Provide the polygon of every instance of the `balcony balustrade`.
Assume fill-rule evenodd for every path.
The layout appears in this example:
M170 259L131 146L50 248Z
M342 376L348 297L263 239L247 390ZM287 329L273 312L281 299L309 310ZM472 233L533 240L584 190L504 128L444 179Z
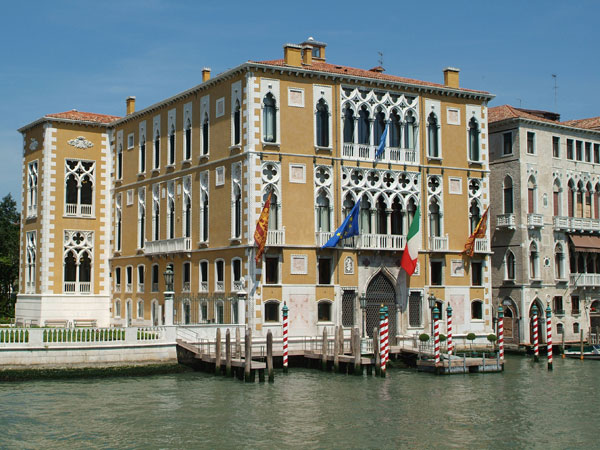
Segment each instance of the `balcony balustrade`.
M132 291L132 283L126 283L125 290L126 293L131 293Z
M527 226L530 228L543 228L543 215L539 214L534 214L532 213L527 215Z
M233 283L233 291L236 292L243 292L244 290L244 282L241 280L234 280Z
M280 230L268 230L267 235L267 239L266 246L281 246L285 245L285 226Z
M200 292L208 292L208 282L206 281L201 281L200 284Z
M360 234L360 235L345 239L340 241L340 245L347 248L365 249L372 250L403 250L406 244L406 235L376 234ZM315 232L315 242L316 246L321 247L333 236L333 232Z
M486 253L490 252L489 238L476 238L474 244L474 253Z
M67 203L65 206L65 216L76 217L92 217L93 209L91 204L73 204Z
M378 147L377 145L360 144L350 143L344 143L343 148L343 155L345 159L349 159L369 161L376 161L386 163L414 164L417 160L416 150L392 147L385 147L383 154L378 158L374 158Z
M74 294L78 293L85 294L89 294L91 291L91 282L84 282L68 281L64 281L64 293L69 294Z
M216 284L216 291L220 292L224 292L224 281L217 281Z
M144 283L139 283L138 281L137 286L137 292L139 293L143 293L144 291Z
M582 287L600 287L600 274L592 273L570 273L570 285L577 288Z
M585 218L581 218L561 216L556 216L553 220L553 225L556 230L588 232L600 232L600 219Z
M431 236L430 238L429 249L432 251L440 252L449 250L448 249L448 237L447 235L443 237L437 236Z
M509 214L501 214L497 215L497 228L504 228L515 229L516 227L516 223L515 214L511 213Z
M187 237L178 238L153 241L146 241L145 246L145 254L149 255L182 252L187 252L191 250L191 238Z

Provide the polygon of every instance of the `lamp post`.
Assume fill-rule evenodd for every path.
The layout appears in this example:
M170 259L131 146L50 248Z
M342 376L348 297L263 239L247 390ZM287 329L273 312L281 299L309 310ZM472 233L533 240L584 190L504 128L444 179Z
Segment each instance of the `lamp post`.
M363 292L359 299L360 303L360 307L362 314L362 336L364 339L365 335L365 324L366 318L365 320L366 312L366 305L367 299L366 301L366 296Z
M434 294L430 293L428 297L429 308L431 312L430 316L431 320L431 334L433 337L434 330L433 315L433 311L436 305L436 300L437 300Z
M165 296L165 325L169 326L173 326L173 298L174 300L173 283L174 273L172 264L168 264L166 269L164 273L165 287L164 298Z

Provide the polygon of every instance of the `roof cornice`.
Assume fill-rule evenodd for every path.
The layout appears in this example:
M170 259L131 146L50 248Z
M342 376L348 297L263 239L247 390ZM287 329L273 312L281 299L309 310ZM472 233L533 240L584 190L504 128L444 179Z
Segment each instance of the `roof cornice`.
M508 124L518 123L535 125L560 130L575 132L592 135L600 138L600 130L594 130L588 129L565 125L560 123L555 123L519 117L512 117L497 121L489 122L490 129L494 127L503 125Z
M114 122L104 123L81 120L68 119L44 116L22 127L17 130L18 132L23 133L29 129L33 127L43 123L54 122L60 122L70 124L81 125L85 126L109 128L113 126Z

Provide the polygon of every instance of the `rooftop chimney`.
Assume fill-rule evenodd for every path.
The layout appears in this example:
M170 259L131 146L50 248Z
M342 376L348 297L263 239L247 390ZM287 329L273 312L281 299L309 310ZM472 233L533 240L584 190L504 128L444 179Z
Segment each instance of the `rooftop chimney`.
M305 65L312 65L312 46L308 45L302 45L302 63Z
M444 85L451 88L459 88L459 75L460 69L451 67L448 67L443 70L444 76Z
M206 67L202 69L202 82L205 82L209 80L210 78L211 69L207 67Z
M284 60L285 64L292 66L301 67L302 65L302 48L300 45L290 44L289 43L284 45Z
M135 112L135 107L136 97L134 96L128 96L126 100L126 114L129 115Z

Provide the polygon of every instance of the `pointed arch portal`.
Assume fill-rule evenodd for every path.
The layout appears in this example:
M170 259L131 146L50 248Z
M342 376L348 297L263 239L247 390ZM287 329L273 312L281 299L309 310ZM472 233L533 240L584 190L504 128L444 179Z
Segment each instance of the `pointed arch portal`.
M380 271L373 277L368 286L366 292L366 328L369 337L373 337L373 331L374 327L379 327L380 315L380 308L382 304L388 307L389 321L389 337L390 343L394 343L397 332L396 326L397 322L396 293L393 283Z

